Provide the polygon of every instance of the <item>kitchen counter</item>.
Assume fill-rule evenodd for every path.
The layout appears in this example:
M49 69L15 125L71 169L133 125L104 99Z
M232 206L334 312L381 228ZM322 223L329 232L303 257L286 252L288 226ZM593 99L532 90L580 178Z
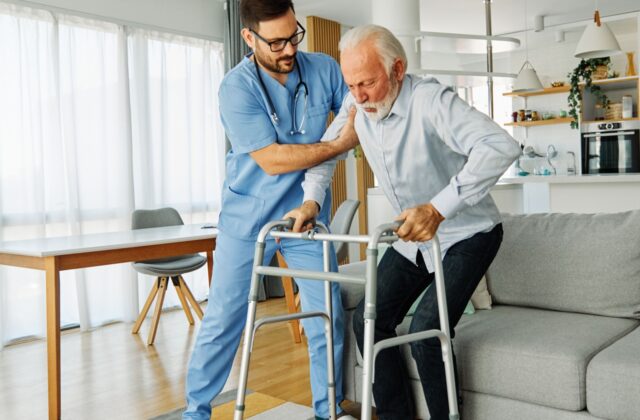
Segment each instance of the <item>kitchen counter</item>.
M610 174L588 175L572 175L574 176L560 175L557 176L553 175L545 176L533 175L513 177L506 177L501 179L496 186L516 184L537 183L570 184L595 183L627 183L640 182L640 174L636 173L631 173L629 174Z
M617 212L640 209L640 174L626 174L579 175L571 176L539 176L509 177L501 179L497 185L492 189L491 194L501 211L511 213L545 213L549 212L570 213L584 213Z
M556 212L557 213L609 213L640 209L640 174L616 174L560 176L538 176L508 177L501 179L491 191L491 195L501 212L519 214ZM395 215L380 187L369 188L368 196L369 206L369 220L375 225L393 219Z

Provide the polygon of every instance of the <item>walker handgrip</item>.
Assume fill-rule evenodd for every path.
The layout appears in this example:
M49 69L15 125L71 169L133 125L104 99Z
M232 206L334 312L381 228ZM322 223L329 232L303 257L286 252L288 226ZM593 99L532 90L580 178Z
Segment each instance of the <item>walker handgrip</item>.
M290 217L286 219L283 219L283 224L281 224L275 229L278 231L291 230L293 227L295 223L296 219L294 217Z
M294 217L290 217L282 220L282 224L278 225L276 229L278 231L292 230L296 220ZM317 223L315 218L313 218L306 222L307 223L311 223L313 228L317 227Z
M399 220L394 220L392 223L393 226L394 224L394 231L396 231L401 227L405 220L403 219Z

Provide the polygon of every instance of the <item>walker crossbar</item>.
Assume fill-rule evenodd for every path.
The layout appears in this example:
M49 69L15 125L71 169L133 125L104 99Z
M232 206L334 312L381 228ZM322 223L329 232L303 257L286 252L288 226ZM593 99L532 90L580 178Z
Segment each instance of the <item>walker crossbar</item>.
M329 281L333 281L356 284L365 284L365 278L357 276L342 274L343 273L323 272L317 272L304 270L290 269L266 266L258 266L253 269L259 274L280 277L285 276L314 280Z
M446 335L441 330L433 329L390 338L379 341L374 345L373 360L374 364L379 352L385 349L413 342L436 337L441 340L442 344L446 339Z
M270 232L270 235L275 238L284 238L295 239L312 240L338 242L355 243L368 243L371 241L371 237L367 235L349 235L341 234L321 233L315 232L313 229L308 231L299 233L284 231L274 231ZM378 243L391 243L397 241L399 238L395 235L384 235L379 238Z
M296 319L303 319L315 317L327 317L327 314L325 312L315 311L311 311L307 312L297 312L299 313L281 315L262 318L256 321L254 328L254 332L264 325L274 323L290 321Z
M306 312L301 312L289 314L267 317L262 318L256 321L253 330L254 337L260 327L261 328L264 325L281 322L287 322L296 319L304 319L316 317L320 317L324 318L329 321L331 321L329 318L327 313L318 311L308 311Z

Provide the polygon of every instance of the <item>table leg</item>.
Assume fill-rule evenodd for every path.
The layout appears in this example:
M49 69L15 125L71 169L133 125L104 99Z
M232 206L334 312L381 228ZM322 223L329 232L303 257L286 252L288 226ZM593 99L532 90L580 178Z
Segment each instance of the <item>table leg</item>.
M208 279L209 287L211 284L213 272L213 251L211 250L206 252L207 258Z
M61 378L60 355L60 293L59 270L57 257L45 257L46 283L46 304L47 338L48 376L48 393L49 419L57 420L61 418Z

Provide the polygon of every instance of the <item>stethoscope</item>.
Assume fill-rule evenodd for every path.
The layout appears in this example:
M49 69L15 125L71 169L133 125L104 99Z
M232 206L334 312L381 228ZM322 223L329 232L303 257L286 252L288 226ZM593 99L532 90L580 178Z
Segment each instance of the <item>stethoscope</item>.
M294 64L299 78L299 81L294 91L292 110L292 117L291 128L289 132L290 135L299 134L305 134L306 132L303 128L306 116L308 95L308 88L306 84L302 79L300 67L296 59ZM268 110L272 122L275 126L279 126L280 120L276 112L271 98L263 81L257 60L254 53L254 62L259 82L267 100ZM298 98L302 95L304 95L304 106L302 118L300 124L296 127Z

